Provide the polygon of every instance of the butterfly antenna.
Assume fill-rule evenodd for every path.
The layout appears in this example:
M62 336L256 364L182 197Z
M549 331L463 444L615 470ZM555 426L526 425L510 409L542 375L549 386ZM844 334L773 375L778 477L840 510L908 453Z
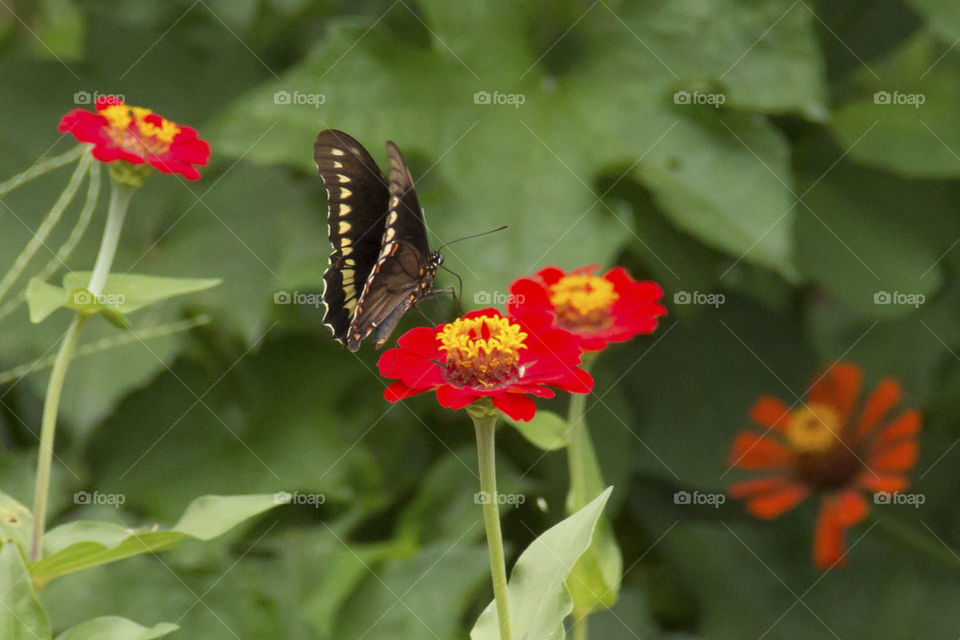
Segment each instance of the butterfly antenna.
M508 228L508 225L503 225L495 229L476 234L471 235L459 238L443 244L435 250L439 251L445 247L461 241L475 238L484 236L504 230Z

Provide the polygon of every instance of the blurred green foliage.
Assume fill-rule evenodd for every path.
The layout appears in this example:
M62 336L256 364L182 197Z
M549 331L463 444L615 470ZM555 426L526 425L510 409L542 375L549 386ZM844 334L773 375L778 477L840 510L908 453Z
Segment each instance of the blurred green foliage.
M928 498L922 508L888 507L883 511L941 543L960 549L956 440L960 435L960 323L958 181L960 177L960 11L948 0L837 3L781 0L606 0L581 2L217 0L113 3L29 0L0 6L0 176L10 176L73 144L55 131L60 116L97 94L116 94L199 130L213 147L213 162L198 184L152 177L134 200L114 271L222 279L223 285L130 315L138 330L206 313L212 322L186 333L134 342L75 360L68 375L52 501L56 523L87 515L129 523L171 523L199 494L324 493L325 504L285 507L222 539L63 577L41 594L56 632L94 616L121 615L146 625L176 621L182 638L463 638L490 598L469 422L425 397L387 406L371 350L351 355L330 340L314 306L273 304L277 292L318 293L326 260L325 197L312 160L312 140L326 126L347 130L385 164L384 140L396 140L412 167L434 244L508 223L510 230L447 249L448 265L462 276L467 307L543 265L621 264L664 285L671 313L655 334L611 350L597 361L597 393L588 403L588 417L606 480L616 488L606 509L624 553L624 590L615 609L592 618L595 638L955 638L960 618L958 571L865 524L852 531L848 567L820 576L809 561L814 509L809 503L771 523L755 521L730 501L717 509L673 504L677 490L720 491L732 481L725 454L757 394L772 393L794 402L817 369L841 358L861 363L870 379L898 376L926 419L914 489ZM566 477L562 452L543 453L510 428L499 438L501 490L540 497L503 513L512 556L563 516ZM0 489L29 503L44 375L41 370L0 388ZM62 189L70 170L62 169L0 200L0 269L5 272ZM0 371L43 357L55 345L70 317L64 310L33 327L23 305L0 322ZM125 494L124 512L72 504L75 490ZM101 209L68 267L90 269L103 221ZM81 205L75 202L37 260L37 271L65 239ZM121 332L97 318L81 336L86 345ZM923 305L876 304L880 292L925 296ZM453 303L423 304L432 322L453 316ZM724 296L720 305L683 304L683 293ZM496 104L497 97L517 94L523 104ZM405 325L426 322L410 312Z

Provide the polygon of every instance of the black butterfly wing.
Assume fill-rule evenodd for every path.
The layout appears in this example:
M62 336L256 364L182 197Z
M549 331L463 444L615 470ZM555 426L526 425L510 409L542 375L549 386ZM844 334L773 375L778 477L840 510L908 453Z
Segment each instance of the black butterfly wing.
M390 162L389 203L379 256L364 286L359 305L348 333L347 347L355 350L369 333L375 330L375 342L378 349L384 345L403 314L431 289L436 268L429 264L430 253L423 214L418 201L412 178L399 150L391 141L387 145Z
M430 253L423 211L419 203L412 177L400 151L392 141L386 142L390 165L389 196L389 207L384 234L384 244L394 240L407 242L423 255L425 262Z
M347 335L361 296L361 291L379 258L390 196L387 182L378 166L358 141L342 131L328 129L319 134L315 143L315 159L328 195L328 233L332 248L327 269L323 277L325 282L323 297L326 309L323 321L331 330L336 339L347 345Z
M403 241L393 241L386 246L387 253L377 264L366 285L347 339L347 346L352 350L358 349L361 341L374 330L376 349L382 348L404 313L417 303L432 282L432 271L428 277L421 253L411 245Z

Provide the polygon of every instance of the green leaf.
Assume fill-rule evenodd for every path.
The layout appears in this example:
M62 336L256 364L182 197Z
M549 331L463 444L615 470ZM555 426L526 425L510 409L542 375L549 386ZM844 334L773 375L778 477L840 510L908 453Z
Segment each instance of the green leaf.
M0 491L0 544L11 541L18 544L25 554L30 547L30 542L32 534L33 519L30 510L14 498Z
M75 304L79 307L84 307L92 302L120 313L129 313L159 301L178 296L205 290L221 284L219 279L173 278L134 274L109 274L102 293L96 300L87 300L84 295L92 297L85 289L90 280L91 272L72 272L64 275L63 286L67 291L79 291L71 304Z
M45 282L35 277L30 279L26 292L26 299L28 304L30 321L35 324L40 323L55 311L67 304L69 296L68 292L62 288Z
M246 519L253 517L280 504L276 495L246 495L244 496L206 496L198 498L190 504L174 529L192 537L202 540L209 540L224 533Z
M153 640L167 635L179 629L178 625L167 623L160 623L150 628L145 627L127 619L114 616L105 616L92 619L75 626L56 636L56 640Z
M584 508L549 529L530 544L514 566L508 586L511 622L514 637L526 640L558 640L565 637L563 622L573 609L573 601L564 583L571 569L590 544L597 522L612 491L611 486ZM471 640L498 640L499 632L495 607L492 601L481 615L470 634Z
M535 416L529 421L516 421L504 415L504 419L521 433L529 442L546 451L552 451L560 449L567 445L567 425L565 420L557 414L546 410L538 410Z
M859 98L842 106L833 113L831 129L843 148L859 162L910 177L950 178L960 176L960 122L956 119L955 106L960 100L960 66L955 55L948 55L943 52L944 47L927 32L920 31L903 43L876 71L879 78L865 72L859 74Z
M252 495L248 496L204 496L193 501L173 530L159 530L155 528L129 529L115 523L92 521L74 521L52 529L44 537L44 556L30 565L30 573L36 583L43 584L56 577L136 555L170 549L180 544L184 538L190 537L201 540L209 540L222 534L236 525L277 505L275 495Z
M48 617L37 597L18 545L7 543L0 547L0 609L0 640L50 640L52 634Z
M522 38L540 28L538 12L527 8L509 12L485 2L470 2L462 12L436 1L423 1L429 47L342 20L328 22L328 36L276 82L253 91L215 124L210 133L221 152L262 163L289 163L315 173L311 155L302 150L326 122L355 134L383 164L382 141L393 138L406 152L415 176L435 167L419 194L439 239L469 234L476 220L495 222L512 212L509 230L472 258L464 280L466 290L503 290L517 274L516 256L531 256L527 271L548 261L572 265L612 260L619 246L636 234L629 221L598 205L594 179L603 168L615 165L640 179L676 224L708 244L792 276L789 142L767 120L733 110L674 104L676 90L716 84L739 109L822 115L825 90L810 12L785 0L763 3L735 0L708 3L689 0L648 5L601 6L578 19L575 31L588 55L574 49L558 73L551 56L541 57ZM274 102L275 92L330 86L338 89L318 108ZM523 94L525 102L517 107L477 102L474 93ZM562 39L571 24L544 25L549 43ZM364 115L365 105L388 103L393 107L374 121ZM638 41L652 43L657 56L637 55ZM257 144L258 135L268 129L273 144ZM501 34L495 53L485 33ZM772 82L771 78L792 77L792 83Z

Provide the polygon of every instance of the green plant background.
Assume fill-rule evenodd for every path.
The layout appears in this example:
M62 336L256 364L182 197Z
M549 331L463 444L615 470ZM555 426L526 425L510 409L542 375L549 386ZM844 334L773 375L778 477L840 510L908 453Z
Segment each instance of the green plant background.
M57 523L82 515L128 523L172 523L196 495L297 492L325 494L324 505L280 508L222 539L74 574L51 584L41 595L57 631L98 615L123 615L144 624L178 622L177 638L462 638L490 597L470 422L422 396L396 406L383 402L372 349L352 355L331 340L314 305L274 305L277 292L319 293L327 252L323 189L312 162L312 139L326 126L348 130L385 165L384 140L397 141L413 170L434 244L509 223L509 231L448 248L447 264L464 278L464 307L504 293L511 280L545 265L620 264L663 285L670 313L655 334L609 350L597 363L597 393L587 414L606 479L617 487L606 509L624 553L624 590L616 608L591 619L595 638L623 638L957 638L960 621L960 562L947 564L865 523L851 532L848 567L821 575L809 560L815 506L811 502L771 523L755 521L731 501L718 508L674 505L674 491L719 492L737 476L725 465L728 448L757 394L772 393L794 402L816 370L842 358L861 363L869 380L895 375L925 415L921 458L912 477L927 503L881 510L939 544L958 548L960 331L958 179L960 175L960 11L948 0L817 2L806 0L600 0L589 2L211 0L113 3L36 0L0 5L0 175L9 176L73 144L55 130L78 92L116 94L197 129L213 146L212 162L198 184L154 176L134 199L114 271L224 279L219 287L133 314L134 327L148 327L204 313L211 323L185 334L139 342L74 361L67 380L52 503ZM501 489L532 498L503 516L512 556L562 516L566 479L563 452L543 454L509 428L499 438ZM0 489L29 504L44 372L0 387ZM69 172L63 169L0 200L0 270L6 270L54 200ZM70 321L66 310L33 327L23 307L0 323L0 371L46 355ZM76 507L71 497L78 489L125 494L124 509ZM89 270L104 217L102 209L69 267ZM922 306L874 304L880 291L923 295ZM673 304L679 292L724 295L719 306ZM677 92L724 95L724 105L676 104ZM924 96L921 106L875 103L877 91ZM323 94L323 105L277 104L275 93ZM523 95L523 105L474 103L481 91ZM80 342L119 335L119 330L96 318ZM456 307L443 301L421 306L432 322L451 317ZM70 227L66 222L47 244L57 248ZM404 326L427 321L411 312Z

